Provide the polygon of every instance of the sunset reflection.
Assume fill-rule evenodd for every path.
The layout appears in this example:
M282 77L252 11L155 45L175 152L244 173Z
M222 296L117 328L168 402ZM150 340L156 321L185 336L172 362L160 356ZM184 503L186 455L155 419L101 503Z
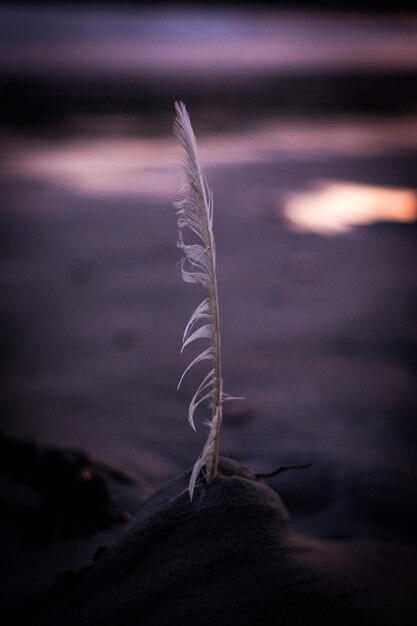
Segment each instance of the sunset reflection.
M417 219L417 193L413 190L375 186L353 183L320 181L310 190L288 195L284 205L284 213L291 225L297 229L316 232L322 234L330 234L344 232L357 225L364 225L380 221L411 222Z
M98 138L75 137L51 142L28 140L15 141L9 146L3 167L11 175L25 178L29 177L56 187L65 187L75 192L93 196L142 194L170 198L177 188L175 145L172 136L151 137L133 136ZM266 120L254 127L226 133L208 133L199 140L203 163L209 173L212 166L224 167L252 163L276 163L278 167L283 160L320 160L350 156L363 156L386 153L390 151L412 149L417 143L417 117L413 115L399 119L381 118L365 122L354 118L341 121L323 120L305 121ZM297 222L302 219L291 215L313 215L312 211L304 207L304 200L310 208L313 202L342 206L360 203L369 205L369 192L363 201L364 188L345 185L336 189L321 186L306 196L303 192L287 199L286 210L291 220ZM343 201L334 197L334 193L347 196ZM340 230L332 225L329 230Z

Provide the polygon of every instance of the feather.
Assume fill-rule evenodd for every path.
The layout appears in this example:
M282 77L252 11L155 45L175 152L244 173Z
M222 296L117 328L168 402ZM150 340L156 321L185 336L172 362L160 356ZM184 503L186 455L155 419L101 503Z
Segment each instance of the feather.
M195 487L201 473L208 483L216 477L218 464L220 427L222 422L222 402L226 398L222 390L218 292L217 288L215 243L213 231L213 198L203 175L198 154L197 143L185 105L177 101L174 132L180 143L181 148L179 155L182 168L182 199L174 204L177 208L179 235L178 246L182 251L181 272L183 280L188 283L197 283L206 289L208 295L192 314L185 328L181 352L190 344L199 339L208 340L209 344L188 366L181 377L178 388L189 370L195 365L208 359L211 363L210 370L199 385L190 403L188 417L191 426L195 429L194 418L195 411L203 402L208 401L211 407L211 417L209 421L209 433L203 449L192 470L189 486L189 493L192 500ZM184 239L185 232L193 238L187 244Z
M194 326L197 322L203 319L210 319L210 304L208 299L205 299L195 310L191 316L188 322L184 331L183 338L183 343L187 337L188 337L189 333Z

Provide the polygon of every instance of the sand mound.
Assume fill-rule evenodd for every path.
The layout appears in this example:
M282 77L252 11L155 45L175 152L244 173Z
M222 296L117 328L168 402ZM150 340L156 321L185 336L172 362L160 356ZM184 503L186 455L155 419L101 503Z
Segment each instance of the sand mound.
M384 583L359 547L337 545L333 550L324 542L310 542L296 537L290 530L288 514L279 496L255 477L250 471L230 460L222 459L219 478L207 488L203 486L197 490L195 500L190 504L187 489L189 474L185 474L163 486L143 504L131 529L115 547L109 550L87 576L83 585L70 601L54 610L42 624L120 626L197 624L202 625L264 625L351 624L355 623L382 624L384 611L380 605Z

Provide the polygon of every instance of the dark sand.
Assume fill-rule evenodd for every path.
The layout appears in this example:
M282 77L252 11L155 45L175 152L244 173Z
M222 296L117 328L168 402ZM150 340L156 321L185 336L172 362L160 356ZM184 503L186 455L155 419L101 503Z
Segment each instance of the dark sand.
M33 442L13 440L0 433L0 503L1 569L0 620L2 624L32 623L52 606L66 598L77 589L86 574L108 545L112 545L125 530L140 503L152 491L146 484L107 465L95 462L84 451L35 446Z
M63 602L42 621L42 625L111 626L199 624L206 625L289 625L412 624L410 593L416 581L411 562L399 581L393 562L399 554L376 545L308 540L294 534L291 530L287 511L278 495L255 477L253 473L237 463L225 459L221 462L219 478L207 489L204 485L197 489L194 502L190 503L187 490L189 472L172 481L159 490L143 504L129 530L113 548L109 550L87 574L80 587L67 602Z

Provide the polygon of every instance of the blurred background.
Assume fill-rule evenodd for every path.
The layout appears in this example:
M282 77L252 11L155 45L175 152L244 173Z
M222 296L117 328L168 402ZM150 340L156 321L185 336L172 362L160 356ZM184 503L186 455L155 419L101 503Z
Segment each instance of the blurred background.
M114 4L13 5L0 7L0 77L2 92L0 186L2 427L8 435L90 451L93 456L158 485L191 466L202 447L205 434L202 410L196 435L187 424L187 406L205 370L190 372L179 392L176 383L194 353L179 355L183 326L203 296L197 288L181 282L174 201L177 195L176 144L172 134L175 100L184 100L190 113L214 199L223 346L225 391L247 399L226 405L221 451L259 471L271 471L283 464L313 462L312 469L277 476L269 482L283 495L297 529L327 537L389 535L405 542L414 536L417 520L413 513L415 444L416 300L417 13L395 10L331 10L330 3L314 10L298 3L214 6Z

